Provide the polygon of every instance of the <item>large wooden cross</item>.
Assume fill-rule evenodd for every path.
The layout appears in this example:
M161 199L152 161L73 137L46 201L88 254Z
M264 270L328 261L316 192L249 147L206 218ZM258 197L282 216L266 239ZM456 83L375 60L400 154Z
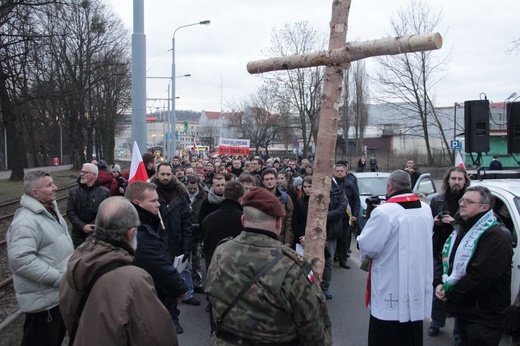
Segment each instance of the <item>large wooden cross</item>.
M382 39L358 43L346 43L346 37L351 0L333 0L329 45L328 50L304 55L296 55L249 62L247 66L248 72L253 74L281 70L293 69L317 66L326 66L323 93L321 97L320 119L316 146L315 161L313 172L313 190L309 203L306 231L305 256L312 264L321 281L324 265L324 248L326 240L326 224L330 195L332 169L334 162L336 137L339 111L339 102L342 88L343 70L350 68L350 62L373 56L390 55L438 49L442 47L442 36L438 33L423 35L412 35Z

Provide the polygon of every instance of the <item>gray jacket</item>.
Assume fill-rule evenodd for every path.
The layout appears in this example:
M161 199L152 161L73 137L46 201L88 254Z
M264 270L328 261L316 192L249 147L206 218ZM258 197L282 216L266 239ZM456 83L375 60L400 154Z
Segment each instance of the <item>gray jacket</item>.
M73 251L72 241L65 221L59 212L57 204L53 202L59 218L59 223L55 218L39 201L28 195L23 195L20 202L21 208L17 210L14 218L6 234L9 265L13 275L14 288L20 308L23 312L37 312L47 310L58 305L59 297L59 285L65 271L68 259Z

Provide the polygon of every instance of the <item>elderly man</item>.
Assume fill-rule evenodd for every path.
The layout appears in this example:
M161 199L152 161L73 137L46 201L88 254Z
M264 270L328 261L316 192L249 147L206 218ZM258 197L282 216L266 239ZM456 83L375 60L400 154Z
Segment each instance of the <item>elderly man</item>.
M433 219L429 206L419 200L411 190L410 176L407 172L401 170L390 173L387 184L387 199L386 203L374 209L361 234L357 237L362 259L371 259L367 289L367 306L370 305L371 311L368 340L368 345L422 345L423 335L423 319L430 316L431 306L433 272L432 235Z
M211 337L212 345L242 344L313 345L332 345L331 325L324 297L308 262L291 249L282 245L278 240L285 211L283 207L272 193L262 188L253 188L243 199L244 214L242 218L244 229L237 237L222 244L216 249L208 272L206 292L213 307L212 311L217 328Z
M65 276L60 285L60 306L69 336L73 338L73 345L177 345L177 338L173 324L166 309L157 297L152 277L144 270L131 264L135 261L136 238L139 219L136 209L128 200L122 197L112 197L102 202L95 223L95 231L88 241L79 247L70 258ZM77 309L85 293L89 295L81 312ZM91 291L85 292L91 284ZM107 267L116 262L117 266ZM75 318L80 313L79 319Z
M437 298L446 302L446 312L456 317L460 337L461 345L499 345L503 330L501 312L510 305L511 261L513 252L510 241L510 232L501 227L493 210L495 198L486 187L481 186L467 187L464 196L459 200L460 206L459 214L455 219L455 230L446 241L442 253L442 263L436 266L434 286Z
M68 232L67 224L61 215L55 201L57 188L48 172L36 170L27 173L24 178L24 194L19 202L22 208L18 209L6 235L9 265L13 275L14 287L20 308L26 315L21 345L61 345L65 334L65 327L58 307L59 291L59 284L65 271L67 261L73 250L72 241Z
M75 249L84 242L88 235L94 231L94 221L98 212L98 208L102 201L110 196L110 190L101 186L97 180L98 170L97 166L89 163L85 163L80 172L80 180L78 186L70 191L66 209L67 216L72 225L72 239Z

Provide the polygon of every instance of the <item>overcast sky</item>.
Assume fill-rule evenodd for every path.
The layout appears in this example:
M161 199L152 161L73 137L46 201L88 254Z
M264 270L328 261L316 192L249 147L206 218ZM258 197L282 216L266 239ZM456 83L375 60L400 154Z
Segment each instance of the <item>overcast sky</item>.
M174 30L180 26L208 19L212 23L208 26L195 26L180 29L176 34L176 75L192 74L191 78L177 78L176 85L178 99L176 103L176 109L200 111L220 111L222 102L223 109L227 111L229 103L242 101L261 84L261 76L247 74L246 62L267 58L262 52L269 46L273 28L281 29L286 24L307 21L315 29L328 37L332 0L145 0L145 27L147 50L147 76L169 76L171 72L171 40ZM520 37L520 25L518 19L520 0L422 0L436 10L443 10L443 21L437 30L444 36L443 48L435 54L442 57L451 52L451 59L446 68L447 77L437 85L435 94L439 106L449 106L456 102L477 99L483 91L492 102L503 102L514 90L520 94L520 52L515 55L507 52L511 41ZM346 41L362 41L386 37L390 30L390 19L399 9L408 6L411 0L352 0ZM133 0L104 0L123 21L130 34L133 28ZM148 79L147 84L147 98L167 98L168 81ZM148 110L165 106L165 101L147 101ZM368 72L373 73L376 59L370 57L367 61Z

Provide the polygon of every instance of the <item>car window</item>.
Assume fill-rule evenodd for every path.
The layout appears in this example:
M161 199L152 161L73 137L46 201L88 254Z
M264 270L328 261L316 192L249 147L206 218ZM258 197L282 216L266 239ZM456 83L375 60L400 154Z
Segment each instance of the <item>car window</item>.
M385 177L366 177L362 178L358 178L358 182L359 194L364 196L368 196L377 195L382 196L386 195L386 184L389 178Z
M417 188L415 191L417 192L421 192L427 195L431 194L436 192L435 189L433 181L432 182L431 178L424 178L422 179L421 179Z

